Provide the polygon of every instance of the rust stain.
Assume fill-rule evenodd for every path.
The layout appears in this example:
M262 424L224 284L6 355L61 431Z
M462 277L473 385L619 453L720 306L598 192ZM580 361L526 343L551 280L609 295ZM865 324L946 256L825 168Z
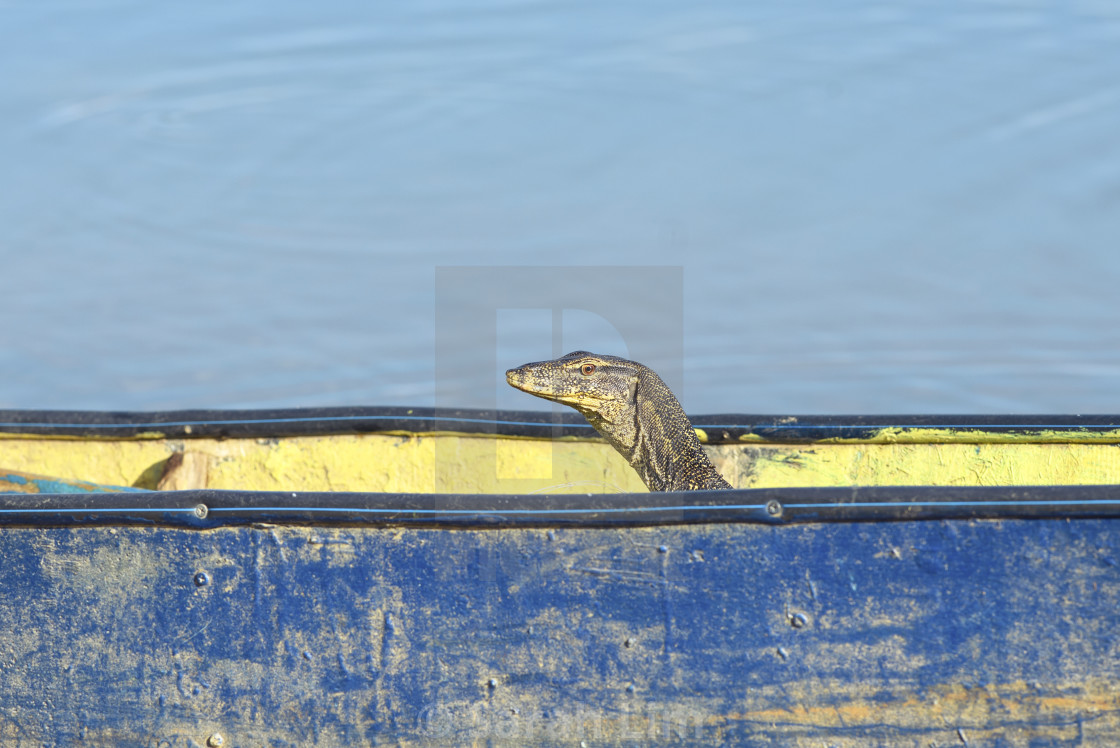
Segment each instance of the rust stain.
M909 727L928 727L934 723L995 726L1002 724L1030 722L1045 728L1047 718L1067 726L1071 714L1091 715L1117 712L1120 708L1120 683L1099 681L1054 687L1014 681L1008 683L969 687L959 684L951 684L925 689L923 694L911 693L892 700L881 701L876 694L868 694L844 703L804 705L796 704L780 708L767 708L711 716L711 724L740 721L781 724L804 727L867 727L886 724ZM853 691L851 683L815 684L807 688L818 695L823 692L841 693ZM807 702L820 701L807 693L799 695ZM796 689L792 689L787 699L800 700Z

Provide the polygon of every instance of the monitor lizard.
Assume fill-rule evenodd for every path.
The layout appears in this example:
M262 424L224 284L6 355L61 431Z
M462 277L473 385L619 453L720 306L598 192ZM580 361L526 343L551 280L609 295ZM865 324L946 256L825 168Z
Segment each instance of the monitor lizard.
M703 450L695 431L674 394L656 373L640 363L613 356L577 351L553 360L529 363L506 372L507 381L511 386L533 395L574 407L621 454L638 473L650 491L677 491L733 488L717 471Z

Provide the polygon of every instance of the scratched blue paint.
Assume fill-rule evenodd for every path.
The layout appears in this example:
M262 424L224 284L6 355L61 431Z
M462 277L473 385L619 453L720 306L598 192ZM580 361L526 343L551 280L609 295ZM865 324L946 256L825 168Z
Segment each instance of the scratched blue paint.
M200 746L217 731L229 746L450 745L474 742L513 745L630 745L643 743L786 745L948 744L958 726L932 711L917 725L889 717L855 725L804 725L792 708L892 707L954 687L977 690L977 702L996 700L993 726L1047 745L1081 738L1097 744L1117 743L1120 733L1116 715L1068 706L1078 698L1120 678L1118 520L871 523L774 526L720 524L653 528L469 530L296 527L227 527L202 531L161 527L2 528L0 542L6 581L0 604L0 744ZM1016 707L997 696L1008 684L1026 684L1029 699L1053 699L1050 709ZM787 720L751 716L789 709Z

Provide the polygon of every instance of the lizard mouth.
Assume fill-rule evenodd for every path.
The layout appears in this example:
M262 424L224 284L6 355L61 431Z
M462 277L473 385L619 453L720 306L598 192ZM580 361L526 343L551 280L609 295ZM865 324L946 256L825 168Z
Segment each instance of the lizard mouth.
M534 371L527 366L507 370L506 375L507 383L517 389L540 398L579 408L586 405L586 400L577 393L557 392L555 388L541 376L536 376Z
M533 395L550 399L555 399L548 388L542 382L536 381L539 378L532 376L532 371L527 371L525 367L521 367L507 370L506 375L507 383L515 388Z
M517 389L528 392L531 394L538 394L529 387L526 374L522 368L507 369L506 376L507 383Z

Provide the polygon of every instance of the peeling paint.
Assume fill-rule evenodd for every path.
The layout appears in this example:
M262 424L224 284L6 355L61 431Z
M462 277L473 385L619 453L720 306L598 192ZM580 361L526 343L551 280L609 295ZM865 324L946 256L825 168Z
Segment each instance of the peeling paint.
M743 446L722 445L710 448L716 467L734 484L742 488L873 485L1075 485L1120 483L1120 447L1110 444L1054 443L901 443L881 443Z
M7 578L0 606L0 743L7 745L201 745L217 731L229 745L524 745L743 744L769 746L952 745L962 730L972 744L1120 744L1120 640L1114 631L1120 591L1115 520L910 522L791 526L713 525L620 529L514 530L409 530L354 527L237 527L201 531L165 528L5 528L0 537Z

